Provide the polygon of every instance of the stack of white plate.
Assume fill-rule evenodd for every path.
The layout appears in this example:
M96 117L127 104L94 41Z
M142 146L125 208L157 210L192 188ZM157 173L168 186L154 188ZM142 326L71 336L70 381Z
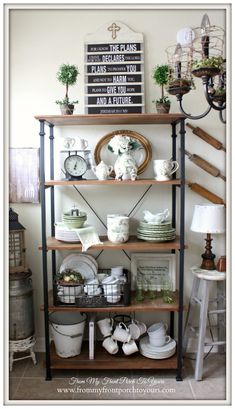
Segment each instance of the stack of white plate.
M98 268L98 264L94 257L88 254L76 253L69 255L65 257L60 267L59 271L60 273L64 271L66 269L72 269L77 272L79 272L84 280L89 280L93 279L97 276Z
M176 236L176 229L172 227L172 223L171 221L167 221L160 223L151 223L143 221L140 221L139 225L137 229L137 238L147 241L152 242L161 242L174 240Z
M142 355L148 358L155 359L165 359L170 357L175 354L176 348L176 340L172 339L166 344L160 347L157 347L150 345L148 336L147 336L143 338L142 338L139 343L139 350L141 354Z
M69 255L64 258L60 267L59 272L61 273L67 269L72 269L75 271L79 272L84 280L84 284L88 281L97 277L98 269L98 264L94 257L88 254L75 253ZM58 293L58 298L61 302L70 304L75 302L76 296L80 294L82 287L80 286L74 286L74 288L63 286L58 285L57 289Z
M71 242L80 242L79 238L75 230L71 229L70 229L67 227L62 223L57 223L55 226L55 238L60 241Z

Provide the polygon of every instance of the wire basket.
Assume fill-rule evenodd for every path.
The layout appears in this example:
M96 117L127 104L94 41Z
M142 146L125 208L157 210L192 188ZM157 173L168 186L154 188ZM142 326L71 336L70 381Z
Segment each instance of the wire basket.
M77 307L87 307L91 308L112 306L126 306L130 304L131 294L131 275L129 270L125 269L123 271L123 276L113 284L103 284L102 280L107 277L111 276L111 269L99 269L97 276L99 284L74 284L58 282L55 282L54 293L54 305L70 305L72 304Z

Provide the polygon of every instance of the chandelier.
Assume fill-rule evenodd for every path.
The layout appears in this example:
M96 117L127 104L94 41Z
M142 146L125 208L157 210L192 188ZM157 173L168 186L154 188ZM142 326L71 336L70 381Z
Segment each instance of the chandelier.
M192 28L184 28L177 33L177 44L166 49L169 68L169 79L167 89L168 93L176 96L181 111L188 118L195 120L203 118L213 109L219 112L220 119L224 124L226 122L222 114L226 107L226 61L223 56L225 41L224 43L225 32L221 27L215 26L211 26L208 15L204 14L200 27ZM204 93L208 106L203 114L195 115L187 113L183 107L183 96L191 91L195 86L195 78L201 78L204 90Z

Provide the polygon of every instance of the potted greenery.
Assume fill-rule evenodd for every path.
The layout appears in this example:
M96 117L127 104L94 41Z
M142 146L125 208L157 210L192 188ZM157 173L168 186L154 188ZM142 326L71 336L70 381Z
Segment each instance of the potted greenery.
M60 285L64 284L65 285L74 285L83 284L84 282L84 280L81 274L78 272L70 268L68 268L62 271L63 272L58 273L57 277L57 281Z
M223 87L218 86L217 88L212 88L212 90L210 90L211 99L215 102L224 103L226 100L226 89Z
M78 272L70 268L68 268L57 274L56 279L56 280L58 287L58 294L59 298L62 302L69 303L74 303L75 301L75 297L79 295L82 291L84 282L82 275Z
M66 86L66 90L65 97L63 100L57 100L56 102L60 107L62 115L69 115L73 114L74 108L74 104L78 104L78 101L70 101L68 95L68 88L76 83L79 72L77 66L75 65L62 64L59 68L58 72L57 72L56 76L59 82Z
M208 76L212 77L217 75L221 72L223 65L223 58L221 57L207 57L209 58L204 58L200 60L197 60L192 63L192 74L197 77Z
M171 95L179 95L177 94L183 95L189 92L192 88L192 86L194 86L193 80L189 80L185 78L171 78L168 83L167 92Z
M155 80L156 84L160 86L161 88L161 98L154 101L156 104L156 108L158 113L169 113L171 102L168 97L164 95L164 88L168 82L169 71L169 67L166 63L165 65L158 65L154 68L153 73L153 79Z

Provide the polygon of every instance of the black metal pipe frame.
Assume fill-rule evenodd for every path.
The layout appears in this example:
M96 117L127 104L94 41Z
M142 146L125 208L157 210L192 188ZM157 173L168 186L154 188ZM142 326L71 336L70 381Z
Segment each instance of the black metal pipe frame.
M176 185L172 185L172 227L176 228ZM176 144L177 138L176 127L176 123L174 123L170 126L172 126L172 160L175 161L176 159ZM170 313L170 335L173 339L174 337L174 319L175 315L173 310ZM176 179L176 172L175 172L171 178ZM175 250L172 250L171 253L175 254Z
M49 127L50 153L50 180L54 180L54 125L50 123ZM55 209L54 190L54 186L50 186L50 196L51 218L51 236L54 237L55 235ZM57 294L56 287L54 284L55 277L56 273L56 251L52 249L52 278L53 298L56 302L57 300Z
M180 199L180 245L179 276L179 299L178 322L178 335L177 358L177 372L176 381L182 381L182 352L183 330L183 308L184 286L184 256L185 234L185 132L185 120L181 118L180 125L180 176L181 180Z
M46 209L45 186L45 155L44 148L45 126L45 121L40 120L40 133L39 131L40 139L40 186L41 208L41 226L42 248L42 257L43 279L43 283L44 305L44 315L45 337L46 361L46 380L51 380L50 355L49 327L48 302L48 282L47 259L47 254L46 231Z
M176 186L174 185L172 185L172 227L175 228L176 224ZM177 136L176 129L176 125L174 122L172 125L172 160L175 161L176 159L176 142ZM174 179L176 179L176 172L175 172L172 177Z

